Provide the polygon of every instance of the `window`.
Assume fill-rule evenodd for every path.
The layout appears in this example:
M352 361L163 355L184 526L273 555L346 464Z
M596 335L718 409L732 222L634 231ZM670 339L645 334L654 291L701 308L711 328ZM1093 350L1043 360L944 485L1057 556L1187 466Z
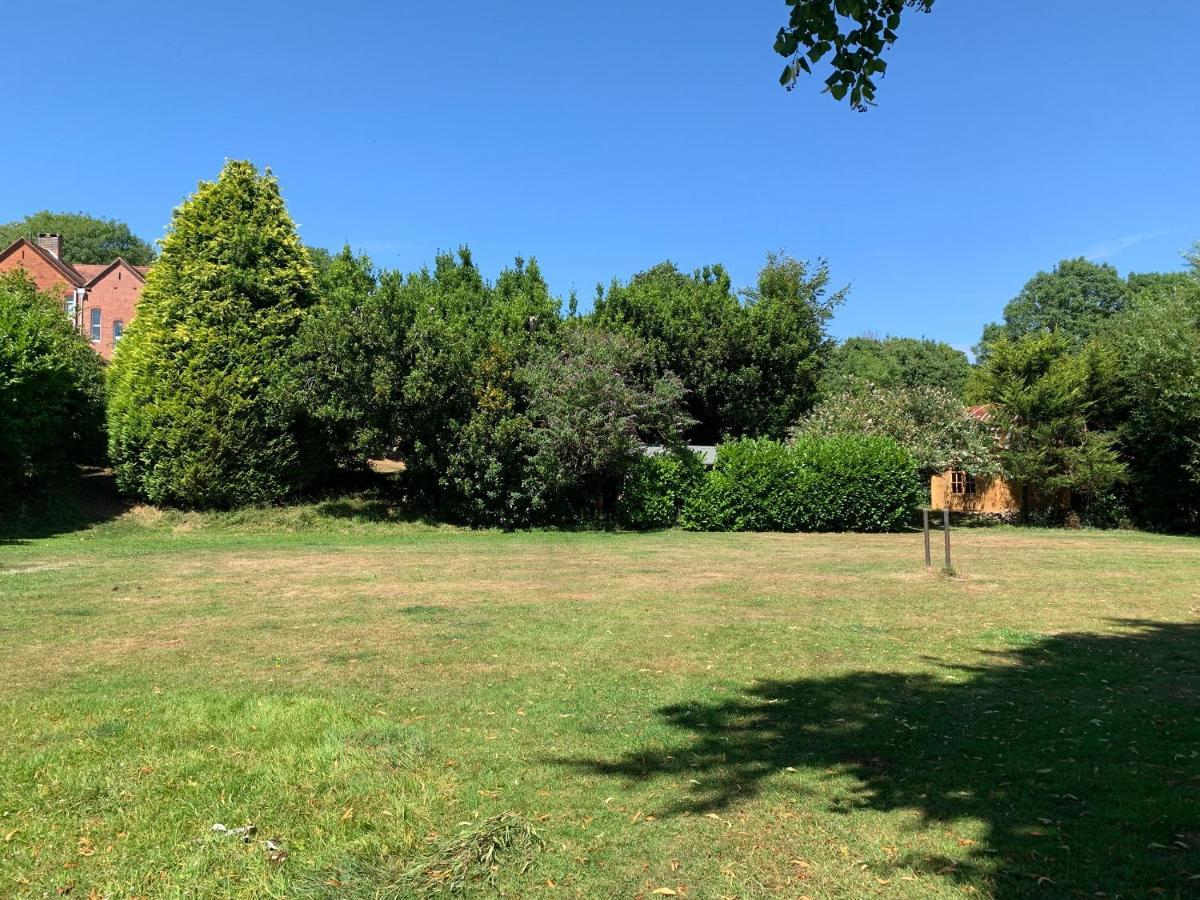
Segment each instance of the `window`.
M112 326L113 344L117 343L121 338L123 333L123 320L114 320Z
M101 310L98 308L93 308L90 312L90 341L99 343L101 337Z
M960 495L974 495L976 492L976 480L973 475L960 471L952 471L950 479L951 483L951 494Z

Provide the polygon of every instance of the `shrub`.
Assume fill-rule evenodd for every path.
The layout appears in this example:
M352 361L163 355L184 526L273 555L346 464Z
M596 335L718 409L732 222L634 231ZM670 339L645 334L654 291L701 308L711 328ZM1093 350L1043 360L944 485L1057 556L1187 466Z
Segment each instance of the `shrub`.
M611 519L627 471L641 460L643 443L669 443L677 440L686 422L681 410L683 387L673 375L658 375L641 340L583 324L562 328L555 346L546 348L522 370L521 378L528 391L528 414L532 424L533 464L547 514L577 523L592 518Z
M790 447L800 467L817 475L821 481L812 483L804 507L808 531L850 531L873 532L894 530L904 524L921 501L922 491L916 463L909 452L889 438L858 436L834 438L801 438Z
M802 438L790 446L771 440L743 440L720 446L716 464L685 502L681 518L683 526L695 530L766 531L888 531L903 525L921 498L920 483L914 459L892 440L876 437Z
M684 527L694 530L723 531L801 531L806 520L803 508L809 485L816 475L798 468L791 448L778 441L767 439L745 439L720 445L716 464L706 475L700 486L686 498L681 518Z
M57 297L41 293L20 272L0 277L0 493L24 492L42 486L76 462L96 461L102 452L103 404L103 364L67 318Z
M852 390L827 397L791 431L793 437L814 436L830 437L874 435L893 439L913 456L925 477L951 469L963 469L977 476L996 475L1001 471L998 459L996 425L973 416L957 396L939 386L881 387L868 382L845 379Z
M652 456L643 456L631 465L626 475L622 493L617 505L616 516L618 524L625 528L640 530L668 528L677 524L684 504L693 491L704 481L705 470L698 454L681 448L678 452L664 453Z
M304 310L313 302L313 270L282 199L276 179L247 162L230 161L216 182L201 183L196 193L176 210L159 260L149 274L136 317L115 353L109 409L110 451L120 488L155 502L200 507L223 507L280 501L296 493L313 479L324 451L297 407L289 359Z

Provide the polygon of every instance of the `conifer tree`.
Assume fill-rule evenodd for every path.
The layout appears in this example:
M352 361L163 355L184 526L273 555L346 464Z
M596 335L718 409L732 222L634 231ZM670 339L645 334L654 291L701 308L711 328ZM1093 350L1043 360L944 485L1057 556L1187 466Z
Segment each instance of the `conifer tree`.
M216 182L204 182L175 212L159 258L148 277L136 317L118 347L112 367L109 412L110 453L121 489L156 503L201 507L222 507L279 501L304 488L318 473L323 454L306 435L311 432L291 396L291 346L305 311L315 300L313 269L272 174L244 161L228 161Z

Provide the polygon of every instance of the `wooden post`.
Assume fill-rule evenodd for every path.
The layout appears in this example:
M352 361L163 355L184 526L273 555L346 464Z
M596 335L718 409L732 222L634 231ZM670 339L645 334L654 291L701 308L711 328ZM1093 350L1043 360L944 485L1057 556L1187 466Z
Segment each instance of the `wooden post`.
M930 509L923 509L923 528L924 546L925 564L926 568L932 568L931 557L930 520Z
M948 508L943 509L943 522L945 549L945 568L947 572L952 571L951 552L950 523L950 512Z

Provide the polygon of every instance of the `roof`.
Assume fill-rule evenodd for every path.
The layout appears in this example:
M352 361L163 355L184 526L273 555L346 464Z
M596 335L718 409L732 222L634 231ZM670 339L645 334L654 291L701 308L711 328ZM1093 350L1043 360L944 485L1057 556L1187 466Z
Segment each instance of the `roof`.
M133 273L140 280L144 282L149 266L133 266L120 257L107 264L72 264L58 258L34 242L22 236L0 253L0 260L7 257L14 251L22 248L31 250L58 271L73 287L90 287L116 267L123 267Z
M107 265L95 264L73 264L73 267L83 276L85 280L90 280L107 268Z
M702 464L706 466L711 466L715 464L717 455L717 447L712 445L687 445L686 449L698 455ZM670 452L669 448L662 445L647 445L642 448L645 456L656 456Z
M967 408L967 415L980 421L988 421L991 417L992 407L989 403L988 404L973 406Z
M122 268L131 272L141 281L145 281L145 272L149 267L135 267L125 261L121 256L108 265L81 265L75 266L79 271L87 276L85 287L91 287L115 269Z
M26 237L20 237L0 253L0 259L4 259L18 249L30 249L61 274L72 285L76 287L82 287L87 279L72 265L58 258Z

